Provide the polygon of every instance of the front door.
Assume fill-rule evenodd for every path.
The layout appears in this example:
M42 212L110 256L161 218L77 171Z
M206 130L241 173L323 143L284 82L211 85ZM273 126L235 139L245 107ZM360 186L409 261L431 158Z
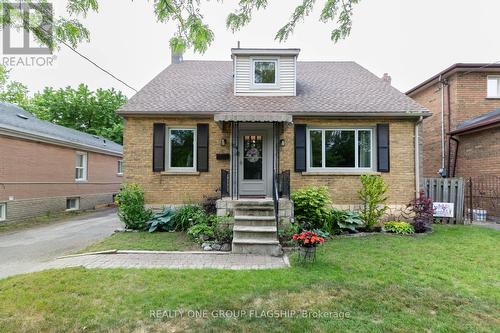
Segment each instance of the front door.
M247 196L266 196L268 193L268 157L268 135L267 131L251 130L240 131L240 142L239 167L240 195Z

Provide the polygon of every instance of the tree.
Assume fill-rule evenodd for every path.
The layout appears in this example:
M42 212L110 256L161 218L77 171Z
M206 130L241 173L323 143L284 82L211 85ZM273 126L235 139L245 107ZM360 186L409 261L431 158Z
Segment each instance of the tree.
M26 0L22 2L38 11L38 16L27 18L18 7L9 4L9 0L1 0L0 5L10 10L6 12L0 10L0 23L18 28L23 27L31 31L37 40L52 49L63 43L75 47L81 42L90 38L90 34L87 28L77 20L79 16L85 17L90 12L99 12L98 0L68 0L66 10L70 18L60 17L52 17L50 8L47 0L34 1ZM205 22L201 9L201 0L153 0L153 9L158 21L162 22L173 21L177 27L176 33L170 40L170 45L175 52L181 52L188 48L192 48L196 52L204 53L214 39L214 33ZM320 21L326 23L334 23L330 39L335 42L345 38L350 34L352 23L353 8L360 0L325 0L321 8ZM226 27L234 32L249 24L254 12L265 9L271 0L239 0L235 11L229 14L226 20ZM293 32L297 24L310 14L318 5L315 0L301 0L300 4L295 8L288 21L275 35L275 39L281 42L286 41ZM44 26L40 24L41 18L52 24L53 34ZM207 2L211 0L203 0Z
M23 108L28 108L29 105L28 88L20 82L14 81L9 81L9 72L4 66L0 65L0 101L4 101L18 105Z
M36 93L30 102L30 106L28 110L34 114L39 118L62 126L71 128L91 134L104 137L121 144L123 141L123 119L114 112L128 100L120 91L112 89L98 89L95 91L90 91L86 85L81 84L75 89L70 87L56 90L50 87L46 87L42 92Z

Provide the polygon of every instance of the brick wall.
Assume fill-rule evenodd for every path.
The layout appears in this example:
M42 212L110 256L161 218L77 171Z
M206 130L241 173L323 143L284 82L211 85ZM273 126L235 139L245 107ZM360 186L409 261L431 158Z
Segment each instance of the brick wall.
M83 182L75 182L76 149L5 136L0 136L0 167L0 202L7 202L9 207L8 218L17 219L26 216L31 217L50 211L62 210L66 209L66 197L91 197L105 195L108 203L112 203L111 195L118 192L122 179L117 173L117 161L122 158L93 152L87 152L87 160L88 180ZM82 199L82 209L93 206L93 204L86 205Z
M175 118L171 117L157 118L133 118L127 117L124 136L125 181L138 183L144 187L147 204L179 204L202 201L204 195L216 195L215 190L220 187L220 169L229 169L229 161L216 161L216 153L229 153L230 132L228 128L222 128L211 118ZM166 172L159 173L152 171L152 149L153 125L155 123L165 123L167 127L195 127L199 123L209 123L209 171L205 172L186 174L180 173L174 174ZM220 143L223 138L228 142L224 147Z
M214 190L220 186L220 169L229 169L229 161L217 161L215 157L216 153L229 153L230 132L229 128L222 128L210 118L175 118L171 117L151 118L127 117L126 122L124 139L125 178L126 182L135 182L141 184L145 190L147 204L153 205L170 204L178 204L201 201L204 195L214 194ZM152 168L152 146L153 126L154 122L160 122L172 127L179 126L191 126L195 127L197 123L209 123L209 172L194 173L186 175L166 173L153 173ZM415 121L407 120L341 120L307 119L295 118L294 123L304 123L338 127L349 126L366 126L375 127L377 123L390 123L391 155L391 173L381 173L389 186L389 204L405 204L415 196L414 138ZM280 170L291 170L291 182L292 190L308 185L325 185L329 187L332 198L335 204L354 204L359 203L356 192L360 185L359 175L332 175L308 176L293 172L294 168L294 152L293 125L286 126L282 136L286 142L280 153ZM226 146L221 146L220 142L223 137L227 140Z
M377 123L389 123L390 129L390 173L380 173L389 187L388 198L388 204L399 205L408 203L415 195L415 158L414 141L415 121L381 119L375 120L336 120L301 118L294 118L294 123L299 124L317 125L323 127L375 127ZM360 203L357 194L361 184L359 178L359 174L349 175L332 174L328 175L308 175L308 173L300 173L294 172L294 145L293 126L286 126L283 136L287 143L280 153L281 158L280 165L281 170L291 170L291 190L310 185L325 186L329 188L332 199L334 205L351 205Z
M450 111L447 106L448 102L448 87L444 90L445 106L444 110L445 142L445 169L450 161L450 174L453 170L454 156L456 147L454 142L448 143L448 132L455 129L459 123L491 111L500 107L500 99L487 99L487 76L500 74L491 72L459 72L448 77L450 97ZM440 84L435 84L411 95L414 100L426 107L434 114L430 117L425 119L423 123L424 149L424 164L423 171L425 176L435 177L441 165L441 95ZM464 151L458 155L456 176L464 176L465 167L460 165L471 165L467 160L474 160L473 156L466 156ZM482 152L477 153L492 156L498 156L493 146L489 146L477 143L482 146ZM486 164L478 164L478 168L469 171L467 175L480 175L483 171L488 172ZM473 145L472 141L463 145ZM493 134L485 134L478 137L487 136ZM471 155L475 150L468 150ZM494 163L500 164L498 158ZM491 133L489 129L486 133ZM464 140L468 140L464 135ZM483 141L487 139L479 139Z

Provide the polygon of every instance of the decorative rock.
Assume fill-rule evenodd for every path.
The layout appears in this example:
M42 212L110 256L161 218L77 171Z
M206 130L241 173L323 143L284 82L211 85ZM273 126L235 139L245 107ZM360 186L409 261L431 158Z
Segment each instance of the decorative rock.
M201 247L204 248L211 245L211 244L207 242L203 242L205 243L202 243Z
M213 244L212 247L213 250L217 251L221 250L221 245L219 244Z
M222 244L222 245L220 249L220 251L231 251L231 244L229 243L226 243Z
M212 247L209 245L206 246L202 248L204 249L202 250L207 251L212 251Z

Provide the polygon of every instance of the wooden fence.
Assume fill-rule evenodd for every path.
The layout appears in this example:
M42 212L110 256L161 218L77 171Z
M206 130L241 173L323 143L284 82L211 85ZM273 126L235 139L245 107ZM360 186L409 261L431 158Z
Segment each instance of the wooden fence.
M465 224L464 215L464 180L461 178L424 178L424 183L423 183L426 196L431 198L433 202L445 202L454 203L454 218L441 218L443 222L457 224Z

